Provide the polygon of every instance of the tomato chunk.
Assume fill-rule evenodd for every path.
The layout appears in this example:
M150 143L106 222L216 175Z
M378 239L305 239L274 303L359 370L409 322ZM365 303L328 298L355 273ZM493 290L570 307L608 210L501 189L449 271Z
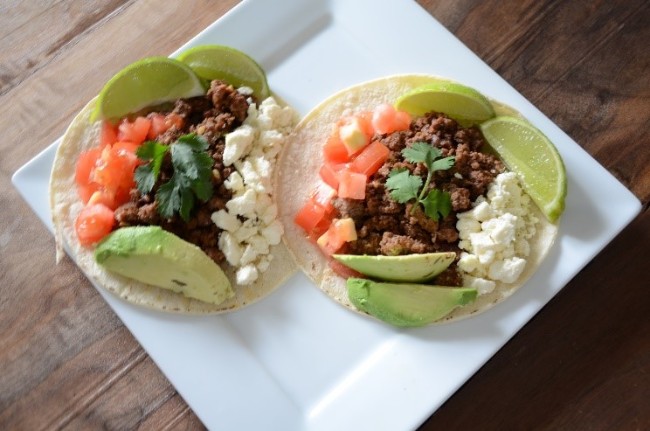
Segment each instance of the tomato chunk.
M341 198L360 199L365 199L365 191L367 178L364 174L353 172L347 169L340 171L339 178L338 194Z
M389 158L390 150L379 141L374 141L361 152L350 165L350 170L359 173L369 176L373 175L385 162Z
M320 178L328 185L334 189L338 189L339 185L338 172L346 165L337 165L330 163L324 163L319 172Z
M143 117L137 117L132 123L127 119L122 120L119 125L117 139L120 141L128 141L137 144L141 144L147 137L151 124L151 120Z
M373 126L378 133L385 134L408 129L409 128L411 119L409 114L405 112L395 110L393 106L389 104L382 104L377 106L373 112L372 123Z
M338 131L330 136L327 140L323 148L323 153L325 161L336 164L344 163L348 162L350 158L347 149L343 143L338 136Z
M117 141L117 133L116 126L107 121L103 121L100 137L100 147L105 147L103 146L111 145Z
M316 203L312 197L297 213L294 219L295 223L305 230L306 233L310 234L316 227L326 216L326 212L324 208Z
M329 229L318 238L317 243L326 254L329 255L333 254L340 250L347 242L356 240L357 238L356 230L354 222L351 218L347 218L343 219L335 219L330 226Z
M75 228L79 241L81 245L90 245L99 241L111 232L114 224L114 212L104 204L100 203L88 205L80 212L75 222Z
M98 146L80 154L77 160L75 172L75 180L78 186L87 186L91 181L90 177L92 172L95 167L98 160L101 157L102 151Z
M327 184L321 182L316 188L312 196L315 203L316 203L325 209L326 213L331 213L334 209L332 201L336 196L336 190Z
M365 111L356 115L367 137L370 139L375 135L375 130L372 124L372 120L373 112L371 111Z
M411 117L410 114L404 111L398 111L396 112L395 121L395 130L397 131L401 131L409 129L411 121Z
M136 151L137 149L140 145L127 141L117 141L112 147L113 150L118 152L120 151L124 151L130 155L136 156Z
M120 188L132 188L134 184L133 174L138 162L138 158L132 153L117 145L110 147L106 147L102 152L102 156L98 161L95 168L92 180L98 183L107 189L116 190Z
M146 117L151 120L151 126L146 137L150 140L154 140L160 135L167 131L171 125L171 123L168 123L165 115L158 113L151 113Z
M362 119L356 116L354 116L345 118L339 128L339 138L345 147L350 157L351 156L358 153L369 144L370 140L366 132L367 127L364 126Z
M94 193L100 190L102 188L99 184L92 182L85 185L78 185L77 188L78 194L81 200L84 204L87 203Z

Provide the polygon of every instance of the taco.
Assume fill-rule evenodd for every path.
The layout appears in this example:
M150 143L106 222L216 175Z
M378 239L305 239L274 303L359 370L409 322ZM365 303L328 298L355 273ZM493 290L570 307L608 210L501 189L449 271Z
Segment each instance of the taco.
M249 86L236 87L226 80L214 79L201 89L202 94L157 103L118 118L96 118L96 97L77 115L68 128L56 153L50 180L50 199L58 259L64 246L78 265L96 285L131 303L159 310L193 314L217 313L239 309L267 295L293 273L295 266L280 238L283 232L277 213L271 179L277 155L297 120L297 113L273 96L255 94ZM191 289L197 275L215 289L206 296L196 295ZM164 59L157 62L188 69L174 60Z
M558 230L557 223L549 221L523 190L520 177L509 170L496 153L490 151L476 121L456 120L440 111L413 115L395 110L392 106L400 96L422 86L449 81L437 77L424 75L398 75L366 82L343 90L325 100L304 117L295 129L281 156L276 177L276 192L286 198L278 203L285 231L284 240L298 265L319 288L331 298L349 309L376 317L399 326L412 326L453 321L485 311L514 293L538 268L552 246ZM457 302L433 319L421 318L409 319L409 310L400 310L390 293L377 290L376 296L385 295L392 304L368 306L374 283L384 286L412 255L444 256L452 256L446 269L424 282L407 281L409 277L397 280L399 296L410 290L419 291L423 284L458 291ZM521 116L513 109L495 101L488 101L496 115ZM389 125L382 125L382 111L391 111ZM429 265L420 259L413 266ZM363 266L346 266L362 260ZM370 269L370 273L359 273L360 268ZM368 260L366 256L382 256ZM434 171L427 180L429 170Z

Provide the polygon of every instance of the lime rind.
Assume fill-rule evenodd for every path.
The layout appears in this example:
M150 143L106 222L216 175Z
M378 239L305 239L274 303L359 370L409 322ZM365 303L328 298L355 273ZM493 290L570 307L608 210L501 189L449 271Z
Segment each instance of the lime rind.
M463 123L479 123L487 120L495 116L494 108L488 99L475 89L455 82L447 81L441 81L424 85L413 89L398 98L395 104L396 109L405 111L415 116L421 116L432 111L445 113L452 118Z
M99 94L95 109L91 115L91 122L99 119L114 120L131 113L137 112L147 107L182 98L195 97L206 93L202 82L192 69L185 64L177 60L165 57L148 57L128 65L111 78L105 85Z
M178 56L178 60L186 64L202 79L208 81L216 79L223 80L236 87L246 86L251 88L255 96L262 100L270 96L270 91L264 70L255 60L243 52L231 47L220 45L201 45L185 51Z
M526 192L549 220L554 223L564 211L567 190L566 171L563 161L557 149L552 143L542 132L526 121L519 118L507 116L500 116L480 124L481 131L493 150L497 152L509 169L519 174Z

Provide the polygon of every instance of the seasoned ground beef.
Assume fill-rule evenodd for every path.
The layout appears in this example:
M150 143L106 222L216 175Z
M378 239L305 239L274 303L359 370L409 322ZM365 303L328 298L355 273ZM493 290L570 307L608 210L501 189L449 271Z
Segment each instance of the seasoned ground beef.
M198 202L190 216L190 220L186 222L176 215L170 219L162 219L158 213L154 196L161 184L169 180L173 173L171 154L167 153L162 164L159 178L151 193L142 196L137 189L131 190L130 201L115 210L115 217L118 227L141 225L157 225L198 246L217 263L224 262L224 256L218 247L218 238L221 231L211 219L211 213L225 208L225 204L232 196L231 192L224 187L223 182L232 173L233 168L224 166L222 157L225 144L225 135L239 126L246 118L248 107L247 97L237 92L235 88L221 81L214 80L205 96L177 100L171 110L158 112L163 114L174 113L182 120L154 139L169 146L181 136L190 133L195 133L204 137L208 142L209 146L207 151L214 161L212 173L213 195L207 202Z
M477 197L485 194L488 186L498 174L504 171L503 163L492 155L480 152L486 142L477 127L465 128L443 114L431 113L414 120L408 130L382 135L375 135L374 139L383 143L390 151L388 159L380 169L367 180L365 201L359 200L336 198L333 203L340 218L351 217L357 226L358 239L349 243L346 252L353 254L395 255L441 251L453 251L459 254L458 242L459 238L456 228L456 213L468 210ZM425 181L428 169L423 165L406 162L400 151L416 142L425 142L440 149L443 157L455 155L455 164L451 169L435 171L430 186L448 192L451 198L452 210L448 216L437 221L427 217L419 204L414 209L412 203L401 204L392 199L385 185L391 171L398 168L407 169L414 175L420 175ZM432 282L443 285L458 286L463 283L454 263Z

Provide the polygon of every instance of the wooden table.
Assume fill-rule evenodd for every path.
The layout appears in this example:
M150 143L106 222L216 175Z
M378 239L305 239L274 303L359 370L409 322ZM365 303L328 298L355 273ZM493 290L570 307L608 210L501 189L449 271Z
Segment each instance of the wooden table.
M495 356L423 425L422 429L466 430L471 429L571 429L650 429L650 278L647 274L650 261L650 217L647 210L650 194L650 2L642 0L598 2L539 0L430 0L421 2L426 9L539 108L630 189L644 203L644 211ZM69 259L54 265L54 240L9 182L13 172L60 136L73 116L117 69L143 56L168 54L235 5L236 0L163 2L141 0L29 1L7 0L0 5L0 128L3 132L0 151L0 429L195 429L203 426L128 331Z

